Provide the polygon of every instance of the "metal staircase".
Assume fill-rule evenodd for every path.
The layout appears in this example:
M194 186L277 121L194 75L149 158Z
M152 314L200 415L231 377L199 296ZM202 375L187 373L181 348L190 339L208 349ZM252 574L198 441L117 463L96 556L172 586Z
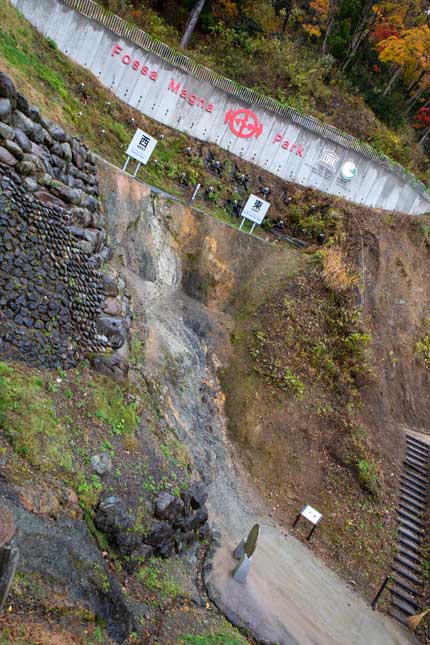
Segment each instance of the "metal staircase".
M390 587L391 595L391 615L404 624L408 617L421 612L427 603L424 593L428 573L424 561L423 552L429 541L429 492L430 446L411 435L406 435L406 452L403 469L400 481L400 491L398 511L398 548L393 565L393 579Z

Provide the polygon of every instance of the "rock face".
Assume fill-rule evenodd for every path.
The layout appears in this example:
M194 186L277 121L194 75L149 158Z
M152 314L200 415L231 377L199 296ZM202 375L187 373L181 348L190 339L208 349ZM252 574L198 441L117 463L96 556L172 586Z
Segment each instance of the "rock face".
M0 354L23 359L34 365L71 367L90 353L102 372L116 379L126 378L128 371L127 355L106 354L106 350L118 350L126 343L131 315L128 294L124 291L119 295L119 277L114 273L105 276L97 271L112 255L106 244L105 220L100 205L95 157L88 148L58 125L47 119L16 90L11 79L0 71ZM105 305L106 295L118 297Z
M64 607L78 606L97 617L103 622L112 641L116 643L124 643L130 632L136 630L136 624L131 610L118 582L109 570L84 521L60 517L55 521L29 511L16 501L11 501L11 494L0 487L0 500L13 514L18 529L14 540L20 551L18 573L28 577L40 577L52 591L54 596L64 598Z

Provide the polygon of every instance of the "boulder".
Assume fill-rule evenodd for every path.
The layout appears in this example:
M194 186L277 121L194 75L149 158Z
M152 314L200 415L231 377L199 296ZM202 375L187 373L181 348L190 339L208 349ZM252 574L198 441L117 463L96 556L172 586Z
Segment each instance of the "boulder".
M85 195L83 199L82 205L86 208L92 212L94 212L98 210L100 206L100 202L94 197L90 195Z
M102 264L108 262L112 259L113 255L113 251L112 247L106 246L103 247L103 248L98 255L99 255L102 261Z
M153 525L149 534L143 541L146 544L155 547L159 549L165 544L171 542L173 537L173 530L168 522L163 521Z
M97 355L92 358L92 367L98 372L118 382L126 381L128 375L129 367L128 360L118 352L116 352L109 356L103 355Z
M17 166L17 170L21 175L28 176L35 176L37 173L37 167L36 165L33 161L24 159L19 162Z
M85 240L80 239L77 243L78 248L84 253L87 255L92 255L94 251L94 244L86 240Z
M154 514L157 519L166 520L173 523L178 516L183 512L184 507L184 503L178 498L166 491L161 491L156 498L154 506Z
M63 158L68 162L70 162L72 159L72 151L70 146L69 143L65 142L61 144L61 145L63 152Z
M129 558L125 564L125 568L128 574L132 574L136 572L137 569L141 567L143 563L147 562L154 554L154 548L149 545L144 544L140 543L133 553L133 557Z
M30 116L29 112L30 108L29 104L27 100L23 95L18 92L16 95L16 108L21 112L27 116Z
M7 139L4 145L8 151L12 153L14 157L18 160L22 160L24 156L24 154L22 150L17 143L11 140Z
M91 227L94 228L104 230L105 228L105 220L101 213L97 212L93 212L92 214L91 212Z
M199 539L202 540L206 540L210 539L212 533L208 522L205 522L200 528L198 532Z
M0 122L0 137L7 140L13 140L15 137L15 133L14 129L10 126L4 123Z
M29 107L29 116L35 123L39 123L40 121L40 109L33 105Z
M10 100L6 98L0 98L0 120L6 121L10 119L9 118L12 112L12 106Z
M82 510L79 503L79 499L75 491L70 488L66 488L68 489L63 490L61 498L61 503L63 507L69 516L75 519L82 517Z
M91 464L94 470L98 475L102 476L106 474L111 471L112 467L112 461L109 452L105 451L100 454L93 455L91 458Z
M55 182L52 187L55 193L64 201L71 204L75 205L79 205L82 200L82 193L79 189L71 188L59 182Z
M119 531L115 536L115 543L119 551L123 555L130 555L138 550L142 543L142 538L139 534L131 532L123 531Z
M13 155L5 148L1 146L0 147L0 163L2 163L11 166L15 166L17 162L17 161Z
M54 123L51 122L47 124L47 128L52 137L57 141L61 143L62 143L66 142L67 138L67 136L64 130L58 125Z
M208 496L208 489L203 483L199 482L193 482L188 490L188 494L190 499L191 506L193 509L197 509L203 507L207 500Z
M122 306L121 301L116 298L107 297L105 301L103 309L104 313L110 316L117 316L121 315L122 311Z
M33 129L35 125L30 118L18 110L16 110L14 114L14 123L15 127L21 130L30 138L32 138Z
M107 337L110 346L118 350L125 342L128 336L128 325L124 319L118 317L106 316L101 316L97 322L97 329L99 334Z
M208 521L208 512L206 507L201 507L203 508L198 509L195 513L185 518L184 527L185 532L197 530L197 529Z
M107 274L103 274L103 287L107 296L115 297L119 295L118 280L111 275Z
M174 554L175 550L175 542L172 538L171 540L164 542L157 550L159 556L166 559L170 557Z
M44 186L48 186L47 187L51 186L54 180L53 180L52 176L48 173L44 173L44 174L39 176L38 179L39 183Z
M34 197L44 204L48 206L58 206L65 209L65 203L47 191L40 190L34 193Z
M34 193L38 188L38 184L35 180L30 177L26 177L23 183L24 187L27 192Z
M35 142L39 144L43 143L45 138L44 133L44 131L41 125L37 123L34 123L33 126L32 131L29 135L31 139Z
M25 154L26 153L30 153L32 150L32 145L29 139L25 133L21 130L19 129L15 129L15 139L18 144Z
M124 531L130 528L134 522L134 517L130 514L129 514L122 501L117 496L112 496L107 498L106 498L100 502L94 519L94 523L99 530L109 535L115 534L120 531Z
M49 155L49 152L43 147L37 143L33 142L31 144L31 153L37 157L42 160L44 158Z
M58 513L60 504L58 497L47 487L40 487L32 485L29 485L18 489L19 498L24 508L36 514L56 517Z
M87 210L83 208L79 207L73 207L70 211L71 223L76 226L84 228L88 227L92 221L92 214Z
M10 100L14 107L16 106L17 94L15 87L12 81L9 76L2 72L0 72L0 98L4 98Z

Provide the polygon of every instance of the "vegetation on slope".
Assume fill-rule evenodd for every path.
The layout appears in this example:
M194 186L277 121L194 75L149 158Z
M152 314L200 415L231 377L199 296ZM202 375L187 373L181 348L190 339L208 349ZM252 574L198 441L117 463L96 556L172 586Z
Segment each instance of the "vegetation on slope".
M325 515L312 548L370 599L390 570L397 534L395 512L404 446L403 431L408 428L426 432L429 400L429 363L428 286L426 276L429 248L425 219L389 215L383 216L352 206L345 218L339 217L335 238L324 250L301 256L284 267L260 267L234 296L235 326L231 335L233 349L228 366L221 372L230 432L249 471L275 515L289 525L304 502L312 504ZM305 540L305 528L295 530Z
M339 259L339 247L331 247L291 267L277 280L267 279L262 272L252 278L236 299L236 325L232 335L234 350L229 367L223 372L222 379L227 396L227 409L230 430L255 481L278 517L293 518L303 503L311 503L328 518L322 525L314 547L321 557L329 560L349 579L353 578L366 594L369 582L376 589L390 564L395 543L394 517L395 499L394 492L384 481L385 468L370 429L361 423L362 390L373 383L372 339L361 317L361 308L357 306L358 280ZM337 263L337 272L326 273L327 262ZM264 282L256 287L256 280ZM304 538L305 530L298 533Z
M189 644L207 637L213 641L244 645L247 641L231 628L211 605L201 609L195 607L194 569L177 557L164 560L143 558L134 575L126 570L128 558L115 553L102 533L96 531L93 521L95 507L100 497L119 496L136 519L134 529L144 533L153 523L153 499L160 490L170 490L175 496L189 483L190 463L187 451L166 423L160 404L160 395L155 380L149 387L136 370L131 383L123 386L96 374L85 363L73 370L40 370L15 363L0 363L0 468L2 491L18 498L23 507L50 522L84 519L104 555L108 570L95 563L92 569L78 574L92 581L95 597L110 593L112 580L105 571L113 573L131 603L144 603L147 615L140 626L141 634L131 633L126 643L147 642L164 627L163 642L175 645L182 638ZM34 567L19 569L10 592L8 617L0 624L0 643L23 643L90 645L113 643L103 621L73 595L75 572L70 571L70 582L39 575L37 561ZM108 452L113 468L103 476L96 474L91 464L91 456ZM132 364L139 369L143 359L140 340L133 343ZM182 619L177 621L169 618L177 613ZM51 530L61 531L54 522ZM75 562L76 572L82 564Z

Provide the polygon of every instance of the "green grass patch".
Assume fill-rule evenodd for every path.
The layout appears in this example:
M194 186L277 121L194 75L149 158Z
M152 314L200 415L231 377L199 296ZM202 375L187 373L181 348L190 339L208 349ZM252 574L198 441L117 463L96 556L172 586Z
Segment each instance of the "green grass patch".
M113 434L118 434L133 435L139 423L139 417L137 413L136 406L134 402L127 403L124 397L124 390L119 386L111 382L107 388L105 383L96 383L94 382L92 386L93 402L96 409L95 416L109 425Z
M66 429L56 414L52 399L45 390L44 382L39 376L31 375L9 366L4 363L0 363L0 425L4 428L6 437L13 447L15 451L33 465L45 472L59 467L73 473L74 467L73 454L68 445L68 438Z
M179 642L182 645L244 645L248 642L239 633L231 631L208 632L201 635L184 635Z
M16 364L10 365L0 362L0 427L14 452L40 472L59 477L76 491L82 507L87 510L95 505L103 489L103 482L92 470L90 458L102 449L109 449L112 455L114 450L111 442L115 441L127 448L131 442L136 442L135 432L139 422L136 403L128 400L129 390L104 377L92 373L87 366L68 372L61 370L38 370Z
M170 570L171 562L167 561L163 562L152 557L147 564L139 569L136 575L137 579L150 591L154 592L158 596L160 600L164 601L169 599L174 600L183 594L182 590L175 580Z

